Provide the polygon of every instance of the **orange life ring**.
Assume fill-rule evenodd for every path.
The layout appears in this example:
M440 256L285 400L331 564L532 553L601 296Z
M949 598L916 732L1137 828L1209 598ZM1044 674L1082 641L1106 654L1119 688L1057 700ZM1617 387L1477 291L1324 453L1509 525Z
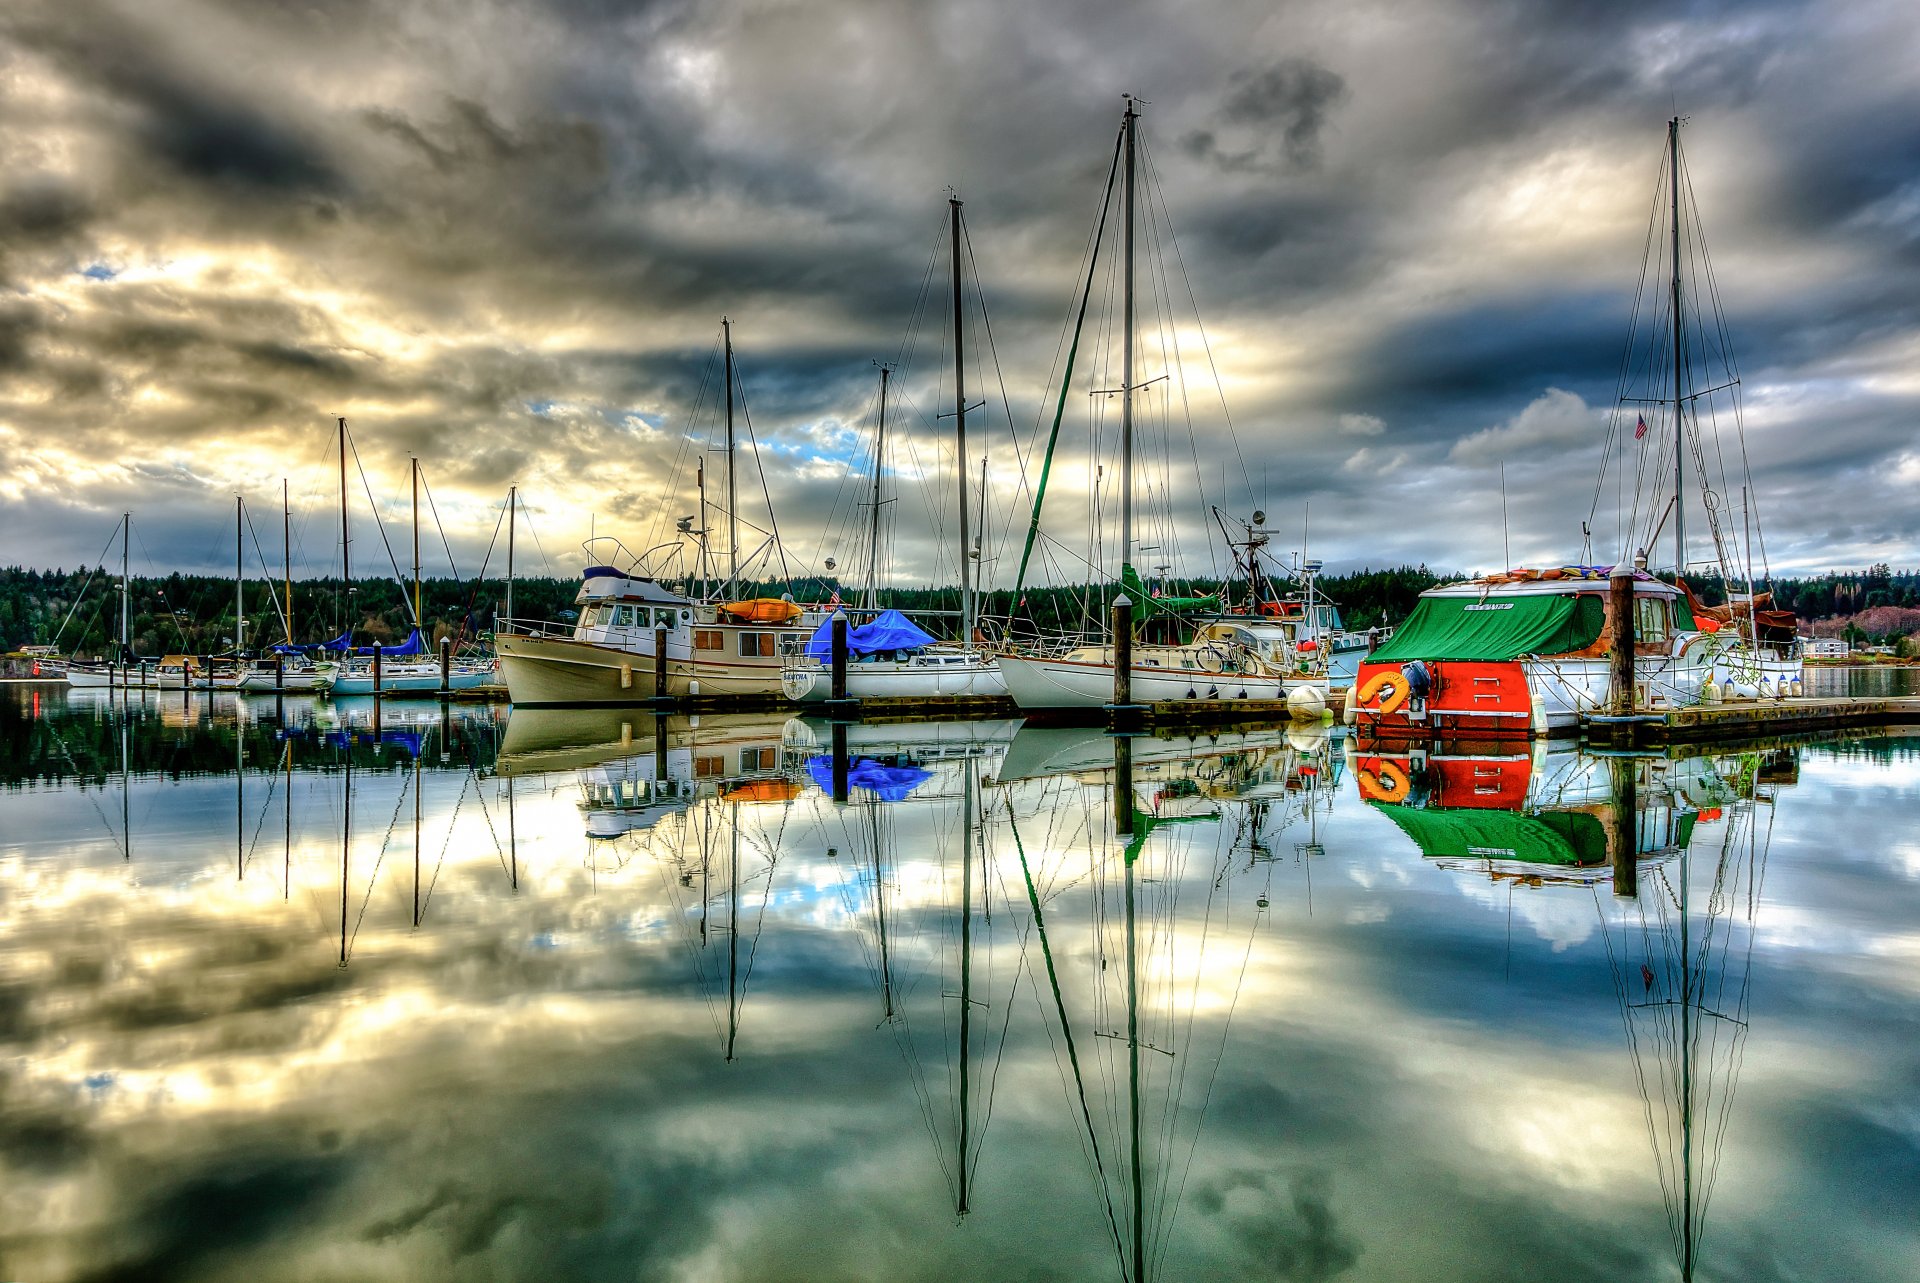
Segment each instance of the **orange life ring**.
M1391 803L1401 803L1410 795L1411 783L1408 777L1397 764L1390 760L1382 760L1378 775L1363 769L1355 772L1360 790L1367 799Z
M1410 684L1400 672L1390 670L1375 674L1356 690L1353 697L1357 703L1364 704L1381 695L1390 686L1392 692L1382 697L1377 712L1383 717L1397 712L1406 701L1410 693Z

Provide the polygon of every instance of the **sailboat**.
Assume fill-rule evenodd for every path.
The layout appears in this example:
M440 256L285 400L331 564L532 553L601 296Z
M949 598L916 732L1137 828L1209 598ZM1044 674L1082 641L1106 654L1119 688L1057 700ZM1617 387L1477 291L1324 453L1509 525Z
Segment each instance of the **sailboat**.
M960 577L960 639L958 645L943 644L894 611L885 612L863 627L848 630L849 664L844 675L849 698L999 697L1007 694L1007 683L995 658L975 647L977 601L973 576L976 551L969 534L967 411L962 256L964 242L961 200L949 197L949 236L953 332L959 573ZM794 701L822 701L831 695L831 619L819 627L803 653L789 662L782 676L783 692ZM887 394L891 368L882 365L870 508L867 607L876 610Z
M309 651L295 643L295 606L291 569L291 510L286 481L283 477L283 576L284 604L279 607L285 640L269 649L275 659L258 661L241 679L239 685L244 690L277 690L287 692L308 692L319 688L323 670L309 658Z
M315 683L332 696L432 694L444 691L473 689L491 684L495 675L492 661L450 661L443 670L441 663L430 656L421 634L422 612L422 569L419 540L419 506L420 478L419 459L411 460L412 496L413 573L411 606L413 627L408 637L398 646L373 646L352 652L367 658L343 662L319 674ZM374 654L382 661L376 668ZM345 514L343 509L343 548Z
M680 535L696 541L700 596L673 588L652 561L659 548L635 555L617 538L597 537L583 545L588 562L575 601L579 615L572 625L504 619L493 637L501 676L515 705L633 704L655 697L659 647L664 643L665 695L779 695L786 657L798 653L826 616L783 597L732 600L742 574L735 460L735 364L730 321L722 319L723 379L725 391L725 508L728 538L726 574L712 597L704 465L696 475L700 511L677 522ZM776 546L771 534L762 549ZM680 545L662 545L678 555Z
M1634 515L1621 534L1642 541L1611 566L1582 563L1507 571L1430 589L1395 634L1362 664L1347 712L1361 729L1395 736L1492 735L1542 736L1576 730L1582 717L1607 708L1657 710L1723 698L1788 698L1801 692L1801 654L1788 616L1766 610L1755 585L1751 538L1738 536L1724 523L1725 494L1711 485L1701 440L1700 403L1726 393L1739 424L1738 385L1698 227L1685 219L1679 117L1669 121L1665 171L1667 247L1661 245L1657 223L1650 232L1646 265L1665 252L1670 272L1653 322L1633 325L1612 438L1625 448L1627 426L1642 458ZM1686 487L1688 460L1696 466L1722 583L1746 587L1713 619L1687 586ZM1635 642L1629 691L1615 682L1609 579L1630 585ZM1649 574L1646 555L1671 517L1675 567L1670 584ZM1725 367L1725 381L1696 389L1692 374L1713 359ZM1656 396L1626 396L1642 362ZM1671 433L1654 432L1646 421L1671 406ZM1691 244L1702 263L1697 277L1688 271L1683 244ZM1689 278L1708 282L1689 312ZM1672 494L1659 493L1663 475L1671 475Z
M1303 673L1284 637L1255 638L1245 619L1194 620L1197 614L1219 615L1218 596L1180 597L1148 590L1135 567L1134 433L1136 396L1148 383L1136 379L1136 315L1137 103L1129 96L1116 149L1115 168L1121 180L1123 309L1122 314L1119 537L1119 580L1132 619L1192 635L1182 643L1133 645L1128 666L1120 669L1113 638L1090 644L1065 639L1002 654L998 660L1010 694L1023 710L1102 707L1115 704L1204 699L1283 699L1298 686L1326 687L1325 674ZM1036 533L1060 423L1057 409L1014 596L1018 602ZM1078 328L1062 380L1059 407L1063 409L1079 335ZM1083 323L1096 272L1090 261L1079 315ZM1104 233L1107 208L1104 202L1093 257Z

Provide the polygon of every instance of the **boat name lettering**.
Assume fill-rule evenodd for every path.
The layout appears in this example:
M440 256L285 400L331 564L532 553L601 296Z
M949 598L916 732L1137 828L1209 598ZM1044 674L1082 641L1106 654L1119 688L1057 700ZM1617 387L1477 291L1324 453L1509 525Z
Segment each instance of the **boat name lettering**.
M1463 608L1467 611L1480 611L1503 610L1513 608L1514 602L1499 602L1497 603L1481 603L1469 604Z

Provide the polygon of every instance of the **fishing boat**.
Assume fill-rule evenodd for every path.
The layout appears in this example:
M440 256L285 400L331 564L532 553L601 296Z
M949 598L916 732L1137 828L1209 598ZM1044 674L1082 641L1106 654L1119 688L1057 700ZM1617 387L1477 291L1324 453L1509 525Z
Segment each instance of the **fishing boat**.
M978 552L969 528L965 317L962 289L962 249L965 242L961 200L949 197L949 236L953 341L954 406L960 613L959 644L942 643L895 611L886 611L848 635L849 656L860 661L845 668L846 696L853 698L997 697L1007 695L1007 684L997 659L977 648L975 564ZM788 698L803 702L824 700L831 695L830 620L783 671L783 689ZM877 610L887 393L892 368L882 365L869 517L867 609Z
M798 654L826 615L785 598L733 598L741 573L734 458L735 371L730 322L723 321L726 446L727 573L718 596L700 598L675 589L652 563L657 549L635 556L615 537L597 537L586 542L587 563L575 600L577 619L570 625L506 618L494 634L499 670L512 702L518 705L633 704L655 697L659 642L665 641L665 694L677 697L708 695L779 696L787 657ZM680 520L680 534L697 539L700 585L708 584L707 500L703 467L698 474L700 517Z
M1724 698L1787 698L1801 693L1801 655L1789 613L1768 611L1753 565L1751 486L1744 488L1748 518L1738 532L1729 526L1725 468L1715 485L1702 439L1701 404L1724 395L1732 412L1706 416L1710 425L1727 418L1740 430L1739 386L1698 230L1683 223L1680 119L1669 121L1665 171L1665 237L1657 219L1651 224L1642 280L1667 279L1658 296L1639 297L1609 444L1639 454L1642 483L1622 535L1638 541L1638 553L1623 549L1616 565L1579 564L1507 571L1430 589L1395 635L1361 664L1347 712L1362 731L1397 736L1548 735L1576 730L1582 717L1615 709L1655 711ZM1715 551L1712 567L1727 587L1744 586L1717 618L1695 604L1686 532L1688 461L1693 463ZM1612 677L1616 626L1607 580L1614 574L1631 581L1632 690L1618 687ZM1671 517L1675 566L1669 583L1648 573L1646 555ZM1724 370L1724 380L1696 388L1695 370ZM1699 305L1688 309L1688 281L1705 280ZM1670 432L1648 427L1664 408L1671 411ZM1684 260L1683 242L1700 251L1698 264ZM1650 271L1665 254L1669 272ZM1607 473L1603 465L1596 486L1596 504ZM1637 316L1654 303L1651 323Z
M1147 589L1131 561L1135 553L1135 402L1147 382L1136 379L1135 229L1138 204L1136 100L1128 98L1074 331L1013 596L1018 603L1032 554L1080 332L1095 279L1101 275L1098 260L1116 175L1120 181L1122 306L1121 314L1118 553L1121 596L1143 638L1158 634L1164 640L1135 644L1122 672L1111 633L1101 640L1055 639L1004 652L997 659L1009 693L1023 711L1098 708L1118 703L1218 699L1277 700L1304 686L1326 691L1327 678L1302 662L1283 629L1263 630L1255 620L1219 618L1220 600L1216 595L1186 596Z

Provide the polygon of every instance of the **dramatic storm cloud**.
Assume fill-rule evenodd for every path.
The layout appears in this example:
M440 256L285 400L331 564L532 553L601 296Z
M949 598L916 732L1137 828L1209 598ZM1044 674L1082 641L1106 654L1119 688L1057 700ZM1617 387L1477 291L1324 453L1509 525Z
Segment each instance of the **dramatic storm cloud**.
M940 235L948 186L962 194L993 333L969 343L974 457L992 452L986 562L1006 585L1057 365L1126 90L1142 95L1152 214L1143 295L1197 306L1153 325L1138 378L1186 374L1155 388L1168 426L1143 484L1159 557L1208 570L1206 503L1266 509L1288 544L1312 507L1312 551L1336 565L1420 561L1446 569L1548 561L1617 550L1635 463L1616 460L1595 497L1668 116L1677 109L1745 391L1745 446L1775 568L1920 562L1916 409L1920 404L1920 30L1905 3L1617 4L992 4L339 0L332 2L17 0L0 15L0 519L10 561L64 566L97 556L121 510L136 512L136 570L230 565L232 493L268 510L289 477L304 567L335 563L333 419L348 418L378 504L403 520L408 456L418 455L463 571L476 569L509 484L522 488L542 548L564 574L589 530L651 546L695 508L698 457L718 500L718 322L733 318L743 388L741 518L764 529L767 492L794 572L850 564L878 360L913 354L900 382L892 574L903 583L952 578L952 476ZM1089 443L1085 392L1115 386L1106 358L1081 363L1058 455L1046 574L1077 577L1092 503L1112 516L1112 408ZM358 493L357 569L384 565Z

